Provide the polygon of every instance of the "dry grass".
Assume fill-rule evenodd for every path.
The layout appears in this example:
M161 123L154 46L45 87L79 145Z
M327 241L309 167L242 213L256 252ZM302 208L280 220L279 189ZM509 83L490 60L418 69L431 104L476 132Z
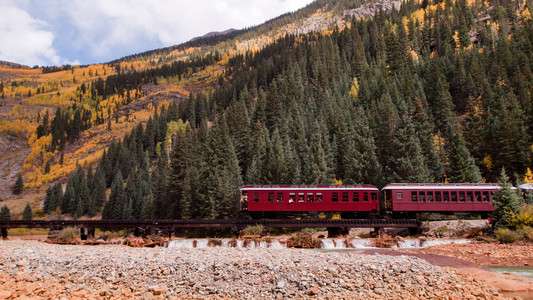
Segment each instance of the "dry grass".
M49 229L41 228L34 228L30 229L24 228L14 228L8 230L8 236L44 236L48 235L49 231Z
M0 201L0 206L6 205L10 210L12 219L20 219L23 211L27 203L30 203L32 210L37 210L40 206L40 201L44 199L45 195L45 192L37 191L26 191L19 195L12 195L8 198L1 202Z

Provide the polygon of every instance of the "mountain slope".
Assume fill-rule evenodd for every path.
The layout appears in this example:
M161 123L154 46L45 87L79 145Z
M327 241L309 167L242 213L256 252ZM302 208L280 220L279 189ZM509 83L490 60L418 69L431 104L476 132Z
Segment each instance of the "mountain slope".
M31 150L22 169L29 187L39 188L62 178L80 165L67 186L69 201L60 203L63 212L79 216L98 212L103 206L80 201L82 176L88 186L95 187L96 169L85 175L88 166L98 165L106 187L111 189L108 208L102 211L106 218L142 217L211 218L230 217L236 212L237 187L242 183L330 183L336 178L348 183L371 183L379 186L392 181L430 182L495 180L503 166L519 179L531 165L531 69L531 19L527 5L513 2L497 3L476 1L432 2L406 1L397 12L398 2L382 2L353 7L354 1L317 1L298 13L285 16L229 38L194 46L154 51L104 65L69 68L50 73L10 79L4 107L3 132L29 139ZM113 136L124 140L109 147L103 160L98 160ZM46 114L42 107L55 108ZM380 7L388 11L375 13Z

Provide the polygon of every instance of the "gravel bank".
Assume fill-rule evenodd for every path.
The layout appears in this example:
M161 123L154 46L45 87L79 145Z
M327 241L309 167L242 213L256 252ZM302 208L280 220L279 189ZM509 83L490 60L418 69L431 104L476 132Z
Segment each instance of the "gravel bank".
M497 299L502 297L496 290L471 277L455 273L453 269L434 266L419 258L406 256L365 255L355 252L321 252L313 250L287 249L250 249L218 248L196 249L158 248L131 248L123 246L75 246L47 244L35 241L0 241L0 300L20 297L65 299L84 298L102 299L137 298L185 298L204 299L221 298L258 299L306 298L391 299L472 299L476 298Z

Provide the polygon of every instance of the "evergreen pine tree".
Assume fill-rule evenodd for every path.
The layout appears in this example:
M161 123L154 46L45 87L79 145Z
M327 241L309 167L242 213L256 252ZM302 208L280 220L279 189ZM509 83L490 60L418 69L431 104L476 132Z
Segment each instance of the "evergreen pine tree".
M479 169L472 158L470 157L470 153L466 147L465 142L461 134L459 133L454 135L451 142L449 158L450 160L450 164L447 173L450 182L461 183L470 182L474 183L478 183L482 182L482 180Z
M31 220L33 219L33 215L32 210L29 204L29 202L25 207L22 214L22 220Z
M52 186L49 186L46 191L45 199L43 201L43 212L46 214L51 212L55 210L55 206L54 206L56 203L54 198L53 200L53 197Z
M91 199L92 203L91 205L92 211L88 212L92 215L96 214L96 212L100 210L104 204L106 199L106 184L104 170L100 167L98 167L93 177L92 185L92 195Z
M500 190L492 199L492 204L495 208L492 214L494 221L495 227L508 227L512 214L517 214L520 208L522 201L522 199L517 189L513 189L508 177L505 172L505 168L502 168L499 181Z
M128 203L124 189L122 175L119 170L113 181L109 198L104 207L102 215L102 219L123 219L124 212Z
M153 194L150 192L143 203L141 214L141 219L148 220L149 220L154 218L155 210L153 199Z
M52 189L52 193L51 197L53 200L51 203L51 210L48 212L52 212L56 210L58 206L60 206L63 200L63 191L62 186L60 182L56 182L53 187Z
M21 193L23 189L23 185L24 187L22 176L19 174L16 179L15 184L12 190L13 194L17 195L21 194Z
M11 219L11 215L10 210L7 206L8 205L4 205L0 210L0 220L9 220Z
M76 207L76 198L73 181L74 181L74 175L72 175L67 182L66 188L62 198L61 205L61 212L64 213L74 213L74 211Z

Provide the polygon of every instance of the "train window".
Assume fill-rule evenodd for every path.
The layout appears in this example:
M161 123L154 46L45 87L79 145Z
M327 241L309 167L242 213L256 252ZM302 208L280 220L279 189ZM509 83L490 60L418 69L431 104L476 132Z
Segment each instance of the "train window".
M253 201L255 202L259 202L259 194L258 192L254 192L253 195Z
M348 202L349 200L349 193L347 192L342 192L342 202Z
M290 193L289 196L289 203L291 203L295 202L295 193Z
M492 191L491 190L490 195L488 202L490 202L492 198L494 198L496 194L496 191Z
M371 199L372 201L376 201L377 199L377 193L371 193Z
M314 194L312 193L307 193L307 202L314 202Z
M305 194L303 193L298 193L298 202L304 202L305 200Z
M433 202L434 200L434 192L432 191L428 192L427 193L427 201L429 202Z
M489 192L487 191L483 191L483 202L489 202Z
M442 193L441 191L437 191L436 193L435 191L435 201L437 202L441 202L442 200Z
M363 200L366 202L368 202L369 198L368 197L368 192L364 192L364 195Z
M450 197L449 192L443 192L443 202L448 202L450 201Z
M481 202L481 193L480 191L476 191L475 194L475 201L477 202Z
M316 202L322 202L323 200L323 198L322 193L317 193L316 196Z
M467 194L467 202L473 202L473 197L474 199L473 192L474 191L468 191Z
M333 192L332 195L332 200L330 201L334 202L338 202L338 192Z
M425 202L426 200L426 196L425 192L420 192L419 197L419 198L421 202Z
M267 201L270 202L274 202L274 192L268 192L268 194Z
M357 192L353 192L352 197L352 201L355 202L359 202L359 193Z
M403 199L403 192L397 192L396 194L396 198L399 199Z
M453 202L457 202L457 192L451 192L451 201Z
M284 198L283 193L279 192L277 194L277 202L283 202L284 199L282 198Z
M411 198L413 202L419 201L418 200L418 195L416 191L412 191L411 194Z
M461 202L465 202L466 192L464 191L460 191L459 194L459 201Z

